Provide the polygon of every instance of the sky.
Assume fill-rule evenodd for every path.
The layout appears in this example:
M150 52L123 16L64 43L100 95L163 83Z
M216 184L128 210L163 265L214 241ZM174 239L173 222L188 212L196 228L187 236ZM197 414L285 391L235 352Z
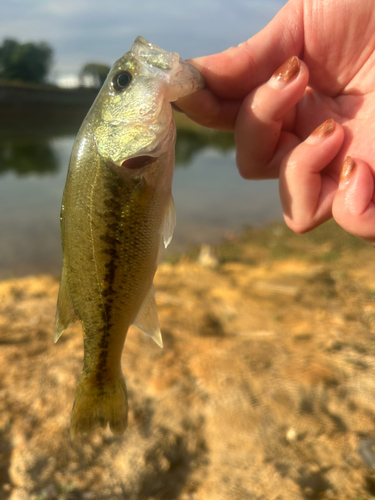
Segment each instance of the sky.
M2 3L0 11L0 42L6 38L13 38L20 42L35 42L44 41L50 44L54 52L54 61L51 73L52 81L67 75L77 75L86 62L104 63L110 65L128 50L137 35L141 35L166 50L177 52L184 58L194 57L219 52L231 46L235 46L253 35L268 23L286 2L285 0L187 0L183 2L176 0L14 0Z

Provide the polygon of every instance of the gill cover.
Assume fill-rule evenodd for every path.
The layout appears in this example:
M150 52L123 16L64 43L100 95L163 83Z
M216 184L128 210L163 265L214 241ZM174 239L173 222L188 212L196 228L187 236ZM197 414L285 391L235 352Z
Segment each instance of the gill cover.
M167 52L141 37L137 37L130 50L114 64L97 98L100 115L93 117L93 131L98 152L104 158L120 166L125 160L143 155L157 157L174 147L175 139L175 127L171 107L169 103L204 87L204 79L197 69L183 60L174 52ZM126 84L121 86L118 82Z

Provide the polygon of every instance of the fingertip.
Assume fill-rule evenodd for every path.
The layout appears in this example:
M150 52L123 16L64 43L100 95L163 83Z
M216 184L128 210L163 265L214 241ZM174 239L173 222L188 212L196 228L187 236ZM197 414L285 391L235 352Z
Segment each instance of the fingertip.
M307 138L305 141L306 144L318 144L320 143L334 132L336 128L336 124L334 120L330 118L317 127L313 131Z
M293 133L289 132L289 128L284 126L284 119L294 121L296 114L296 106L305 91L308 80L308 70L305 64L296 57L292 56L278 68L270 79L249 93L243 101L235 121L235 134L237 153L237 163L241 176L245 178L268 178L278 176L281 161L301 140Z
M334 202L334 216L339 218L344 215L346 219L352 219L360 217L364 214L372 203L374 192L374 178L370 167L365 161L347 156L344 161L340 175L339 185Z
M286 61L273 73L271 77L268 81L268 85L277 90L281 90L285 88L288 84L297 79L302 77L305 83L305 87L307 84L309 71L305 63L296 56L292 56Z
M339 186L339 190L344 190L348 185L350 181L353 176L355 170L356 164L352 157L348 156L347 156L344 161L341 172L340 173Z
M333 216L337 223L347 231L352 234L368 241L375 241L375 215L374 192L374 179L372 171L370 167L365 161L347 156L344 161L340 177L339 187L335 196L333 204Z
M325 168L329 166L336 156L341 148L344 136L342 127L332 119L328 119L315 129L305 141L299 143L283 160L281 164L279 189L285 221L294 232L302 234L312 229L332 217L332 203L337 190L337 182L328 171L323 172Z
M341 146L344 139L344 130L342 126L332 118L329 118L322 123L311 132L309 136L305 139L304 143L311 145L320 145L325 142L327 143L326 139L334 137L335 139L334 143L335 145L334 149L336 149L335 156Z

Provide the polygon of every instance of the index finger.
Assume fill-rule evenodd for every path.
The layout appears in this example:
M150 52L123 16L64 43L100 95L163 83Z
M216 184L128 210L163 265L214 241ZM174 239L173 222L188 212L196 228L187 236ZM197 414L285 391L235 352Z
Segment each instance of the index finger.
M261 31L247 41L234 48L229 49L221 53L189 60L189 62L198 68L206 79L206 89L178 100L175 104L192 119L204 125L210 123L215 128L215 123L220 128L231 129L234 122L233 117L238 112L240 101L257 86L270 78L275 69L292 56L301 54L303 47L303 22L301 4L301 0L291 0L284 6L270 23ZM234 100L239 102L229 102Z

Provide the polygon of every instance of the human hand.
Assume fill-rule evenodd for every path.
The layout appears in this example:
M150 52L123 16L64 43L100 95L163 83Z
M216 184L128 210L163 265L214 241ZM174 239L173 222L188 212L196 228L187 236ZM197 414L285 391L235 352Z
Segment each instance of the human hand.
M234 131L237 151L237 165L242 176L249 179L280 178L280 191L286 223L295 231L304 232L315 227L332 216L348 231L371 241L375 241L375 224L370 224L374 212L374 150L375 124L373 118L375 103L375 12L371 0L334 0L323 2L316 0L290 0L267 27L245 43L219 54L191 61L203 72L207 82L207 89L177 102L178 107L198 123L215 128ZM348 154L355 159L356 167L338 191L340 173L344 159ZM284 76L270 77L275 69L296 54L299 58L288 61L289 68ZM325 134L310 135L315 128L328 119L332 119Z

